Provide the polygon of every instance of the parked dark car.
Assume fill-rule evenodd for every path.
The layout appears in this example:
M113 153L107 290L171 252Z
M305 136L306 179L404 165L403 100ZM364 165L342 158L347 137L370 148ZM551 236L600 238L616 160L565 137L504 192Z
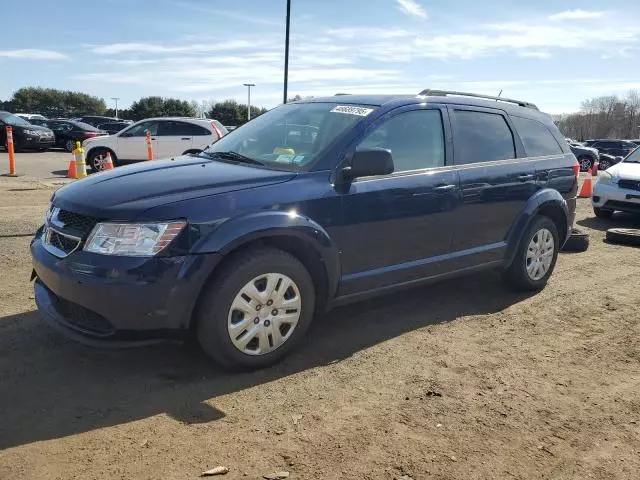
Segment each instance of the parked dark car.
M46 125L54 132L56 140L56 146L64 148L71 153L76 147L76 141L81 143L86 139L108 134L104 130L100 130L88 124L70 120L64 120L55 119L46 121Z
M588 140L582 143L586 146L596 148L600 153L604 153L615 157L620 156L624 157L636 148L636 145L632 142L627 140L609 139L597 139L595 140Z
M599 153L597 149L589 147L586 147L574 142L568 144L572 152L576 157L580 165L581 171L588 171L599 159Z
M598 170L606 170L612 166L620 162L624 157L620 156L616 156L610 155L603 153L599 154L599 163Z
M112 122L118 122L122 120L111 117L91 115L84 115L86 116L81 116L73 118L71 120L80 122L88 124L97 127L101 124Z
M111 135L115 134L119 132L125 128L129 127L131 124L130 122L120 121L111 121L113 122L102 123L96 126L97 128L106 132Z
M486 269L499 269L513 288L536 291L544 288L573 223L580 166L552 120L528 102L439 91L425 91L416 96L342 96L310 99L278 106L222 138L197 155L141 163L91 176L57 189L43 225L31 243L37 306L47 322L67 335L90 345L122 345L196 337L207 354L228 367L257 368L276 362L302 341L316 311L407 287ZM289 135L291 124L298 133L303 125L316 135Z
M34 149L43 151L53 146L55 141L53 132L48 128L32 124L22 118L5 111L0 111L0 144L6 148L7 135L6 134L6 127L11 126L15 150L30 149Z

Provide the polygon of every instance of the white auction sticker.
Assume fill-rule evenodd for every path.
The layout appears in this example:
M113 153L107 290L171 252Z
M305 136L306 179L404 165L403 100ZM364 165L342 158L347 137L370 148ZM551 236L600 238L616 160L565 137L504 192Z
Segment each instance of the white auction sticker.
M374 109L370 108L354 106L350 105L339 105L330 111L333 113L341 113L354 115L361 116L366 116L370 114Z

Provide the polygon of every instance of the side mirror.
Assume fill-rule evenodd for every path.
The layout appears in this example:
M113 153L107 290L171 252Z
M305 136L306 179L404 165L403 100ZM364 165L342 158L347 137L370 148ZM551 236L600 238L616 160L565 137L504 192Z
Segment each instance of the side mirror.
M619 162L623 160L625 158L622 156L616 156L615 159L615 161L619 163Z
M394 166L391 151L387 149L377 148L372 148L356 151L352 156L350 165L343 168L343 174L345 179L350 180L357 178L370 176L387 175L394 172Z

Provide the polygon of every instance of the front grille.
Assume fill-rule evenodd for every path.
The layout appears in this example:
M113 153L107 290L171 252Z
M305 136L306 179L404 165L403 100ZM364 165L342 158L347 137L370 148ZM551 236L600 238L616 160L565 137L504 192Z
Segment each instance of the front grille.
M640 191L640 181L634 180L624 180L620 179L618 183L618 187L622 189L627 189Z
M83 332L101 336L108 336L113 334L115 330L112 324L102 316L73 302L61 298L56 296L55 298L56 308L70 325Z
M48 235L48 243L56 248L61 250L68 255L70 253L74 251L78 247L79 241L63 235L53 230L51 230Z
M63 224L65 229L68 228L72 229L79 233L83 236L89 234L96 224L99 221L93 217L72 212L65 210L60 210L57 216L57 220Z

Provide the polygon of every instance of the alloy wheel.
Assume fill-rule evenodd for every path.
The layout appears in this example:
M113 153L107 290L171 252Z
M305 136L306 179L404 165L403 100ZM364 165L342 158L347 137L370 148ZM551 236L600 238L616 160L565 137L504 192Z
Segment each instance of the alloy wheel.
M535 281L542 279L550 269L553 259L555 247L553 235L548 229L542 228L534 234L529 243L525 259L525 265L528 276Z

